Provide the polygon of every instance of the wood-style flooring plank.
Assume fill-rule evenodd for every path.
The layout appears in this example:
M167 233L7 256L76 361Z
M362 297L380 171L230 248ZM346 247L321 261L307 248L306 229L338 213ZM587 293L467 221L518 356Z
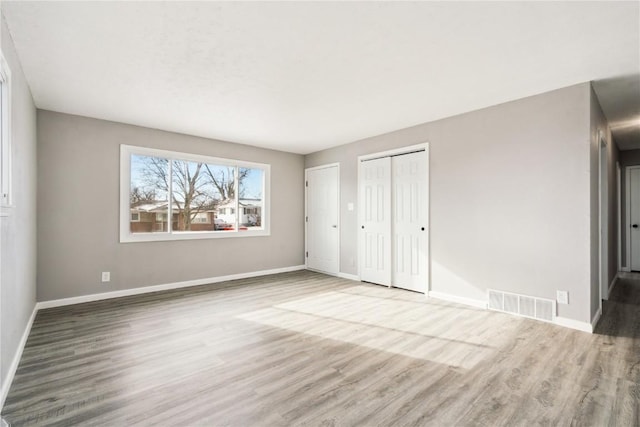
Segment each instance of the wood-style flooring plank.
M632 277L621 279L603 308L603 317L594 335L545 323L431 299L415 293L356 282L307 271L301 271L42 310L37 315L2 413L12 426L171 426L460 426L640 426L640 282Z

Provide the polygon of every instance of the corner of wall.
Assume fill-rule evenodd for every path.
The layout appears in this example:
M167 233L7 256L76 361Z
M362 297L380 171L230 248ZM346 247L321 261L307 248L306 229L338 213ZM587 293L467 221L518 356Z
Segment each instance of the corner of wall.
M590 188L591 198L590 221L591 225L590 254L591 259L590 314L591 319L597 319L601 313L601 298L606 299L609 285L615 278L618 271L618 260L621 255L619 237L619 231L621 216L618 200L617 164L620 157L620 153L613 139L608 122L603 112L592 82L589 82L589 127L590 161ZM602 138L606 144L606 177L605 187L600 188L601 149L600 142ZM601 217L606 215L605 231L607 236L607 249L601 262L600 253ZM600 206L601 190L606 194L607 204L603 215ZM601 278L601 268L606 269L606 278ZM601 284L601 280L606 283Z
M36 301L36 259L37 247L36 224L36 174L37 160L36 110L29 86L23 73L4 15L0 20L1 42L1 49L11 71L10 83L11 87L11 162L12 206L0 220L1 229L0 234L0 303L1 307L0 312L0 376L2 387L2 400L5 397L21 356L35 311Z

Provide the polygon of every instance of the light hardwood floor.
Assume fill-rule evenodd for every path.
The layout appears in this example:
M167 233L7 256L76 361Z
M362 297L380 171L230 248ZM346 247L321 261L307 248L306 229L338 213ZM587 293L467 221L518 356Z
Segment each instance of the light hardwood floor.
M640 282L622 279L604 308L604 317L594 335L539 322L435 300L410 292L370 285L303 271L39 311L2 414L13 425L68 426L72 425L251 426L307 425L338 426L557 426L640 426Z

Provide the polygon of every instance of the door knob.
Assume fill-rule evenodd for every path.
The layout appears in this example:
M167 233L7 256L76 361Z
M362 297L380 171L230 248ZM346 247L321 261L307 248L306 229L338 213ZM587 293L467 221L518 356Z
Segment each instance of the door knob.
M332 228L337 228L337 225L332 225Z
M362 226L360 227L363 229L366 227Z
M638 224L633 224L632 227L634 228L638 228Z
M424 231L425 229L425 227L421 227L421 231Z

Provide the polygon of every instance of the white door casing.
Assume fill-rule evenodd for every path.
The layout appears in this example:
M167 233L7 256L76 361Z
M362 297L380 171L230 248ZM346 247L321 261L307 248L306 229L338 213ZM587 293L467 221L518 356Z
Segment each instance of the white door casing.
M599 176L599 253L599 272L600 276L599 283L599 307L602 311L602 299L608 299L608 247L609 243L608 228L608 211L609 207L608 188L608 166L607 143L600 131L599 136L599 168L598 172Z
M393 224L392 228L393 236L392 242L393 264L392 284L401 288L426 293L428 279L426 273L428 263L427 254L427 204L425 187L426 183L427 153L422 151L392 157L392 181L393 185L392 202Z
M629 227L629 231L628 235L630 252L630 268L634 271L640 271L640 168L629 167L628 170L629 177L627 195L628 193L629 214L628 221Z
M339 274L339 165L329 165L325 167L306 169L306 242L307 268L335 275Z
M427 294L429 290L429 181L428 176L429 154L427 143L359 157L359 228L359 272L361 280L388 286L394 286Z
M391 258L391 157L385 157L376 159L360 162L360 205L361 212L360 249L360 280L390 286L392 277Z

